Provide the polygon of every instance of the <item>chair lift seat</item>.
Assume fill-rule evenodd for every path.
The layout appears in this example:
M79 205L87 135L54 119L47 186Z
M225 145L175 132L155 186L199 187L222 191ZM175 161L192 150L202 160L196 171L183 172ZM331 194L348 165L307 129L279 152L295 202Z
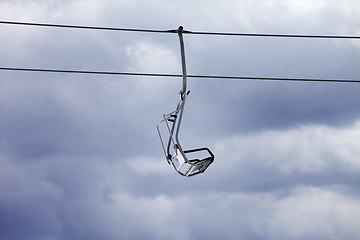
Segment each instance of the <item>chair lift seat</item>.
M176 149L176 151L173 155L171 159L171 162L177 172L182 175L187 177L195 175L201 173L203 173L214 160L214 156L211 151L207 148L198 148L200 149L195 149L184 151L184 153L181 152L180 149ZM203 151L207 151L209 155L209 156L206 157L202 159L196 159L188 160L186 153L189 153L200 152Z
M175 30L178 34L180 42L181 58L182 62L183 78L183 87L180 93L180 99L178 104L176 110L162 117L157 127L158 132L163 149L167 160L169 164L172 164L177 172L182 175L188 177L203 173L214 160L214 156L212 152L207 148L202 148L187 150L184 151L181 147L178 138L181 121L185 103L186 97L189 93L186 88L187 83L187 79L185 59L185 55L183 39L182 32L183 34L183 28L181 25L178 30ZM164 144L160 129L160 125L164 122L165 124L165 130L169 133L166 146ZM189 157L193 155L197 155L193 157L189 160Z

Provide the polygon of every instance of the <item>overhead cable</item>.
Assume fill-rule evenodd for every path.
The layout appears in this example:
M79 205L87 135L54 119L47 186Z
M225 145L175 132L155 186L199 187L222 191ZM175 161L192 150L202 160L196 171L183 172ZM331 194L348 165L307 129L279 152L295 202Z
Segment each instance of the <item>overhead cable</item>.
M95 30L116 31L126 31L141 32L162 33L166 33L175 32L175 30L156 30L144 29L124 28L106 27L94 26L74 25L56 24L40 23L28 22L24 22L4 21L0 21L0 25L1 24L22 25L27 26L50 27L59 28L63 28L84 29Z
M96 71L76 70L52 69L27 68L20 68L0 67L0 70L7 71L16 71L39 72L61 73L80 74L84 74L107 75L115 75L132 76L155 77L163 77L180 78L184 76L177 74L150 73L125 72ZM342 83L360 83L360 80L342 79L330 79L308 78L292 78L270 77L265 77L243 76L232 76L210 75L187 75L188 78L212 79L235 80L252 80L275 81L286 81L309 82L319 82Z
M183 34L209 35L226 36L254 37L292 38L309 38L332 39L360 39L360 36L342 35L320 35L298 34L282 34L260 33L242 33L220 32L196 31L190 31L184 30ZM57 24L41 23L29 22L7 21L0 21L0 24L20 25L27 26L49 27L60 28L86 29L93 30L118 31L142 32L153 33L176 33L176 30L160 30L148 29L128 28L106 27L95 26L75 25Z

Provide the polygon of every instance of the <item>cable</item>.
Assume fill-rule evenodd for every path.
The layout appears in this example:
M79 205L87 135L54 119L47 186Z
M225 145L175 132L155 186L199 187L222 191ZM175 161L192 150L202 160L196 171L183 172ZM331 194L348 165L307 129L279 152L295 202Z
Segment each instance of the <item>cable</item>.
M275 34L251 33L236 33L216 32L202 32L193 31L187 33L202 35L211 35L230 36L234 36L255 37L265 37L286 38L313 38L332 39L360 39L360 36L356 36L338 35L314 35L294 34Z
M173 33L176 31L174 30L157 30L143 29L123 28L106 27L92 26L74 25L54 24L40 23L22 22L4 21L0 21L0 25L1 24L22 25L27 26L52 27L59 28L67 28L82 29L97 30L118 31L126 31L141 32L162 33Z
M360 36L340 35L315 35L293 34L277 34L255 33L238 33L216 32L194 31L185 31L182 33L186 34L207 35L230 36L255 37L264 37L287 38L309 38L332 39L360 39ZM5 21L0 21L0 24L22 25L27 26L53 27L60 28L88 29L93 30L121 31L141 32L156 33L176 33L176 30L161 30L145 29L123 28L106 27L92 26L74 25L54 24L41 23L27 22Z
M122 31L157 33L176 33L178 30L159 30L143 29L121 28L90 26L75 25L53 24L41 23L6 21L0 21L0 24L22 25L27 26L53 27L60 28L88 29L93 30ZM230 36L262 37L271 37L294 38L321 38L325 39L327 38L350 39L360 39L360 36L331 35L306 35L284 34L259 34L237 33L213 32L191 31L185 31L182 32L185 34L209 35ZM71 70L47 69L21 68L10 68L0 67L0 70L17 71L47 72L60 73L96 74L107 75L145 76L150 77L182 77L182 75L174 74L139 73L93 71ZM297 78L288 78L266 77L257 77L235 76L220 76L192 75L188 75L189 78L203 78L235 80L262 80L285 81L332 82L360 83L360 80L332 79Z
M0 70L11 71L21 71L38 72L42 72L61 73L65 73L82 74L86 74L107 75L115 75L134 76L138 76L157 77L182 77L182 75L174 74L166 74L146 73L140 73L120 72L99 71L74 70L70 70L52 69L48 69L28 68L16 68L0 67Z
M62 73L83 74L109 75L137 76L152 77L163 77L180 78L183 76L179 74L172 74L150 73L142 73L120 72L98 71L72 70L50 69L25 68L18 68L0 67L0 70L7 71L17 71L40 72ZM321 82L344 83L360 83L360 80L340 79L328 79L306 78L290 78L268 77L260 77L238 76L230 76L208 75L187 75L188 78L225 79L223 80L253 80L276 81L287 81L310 82Z

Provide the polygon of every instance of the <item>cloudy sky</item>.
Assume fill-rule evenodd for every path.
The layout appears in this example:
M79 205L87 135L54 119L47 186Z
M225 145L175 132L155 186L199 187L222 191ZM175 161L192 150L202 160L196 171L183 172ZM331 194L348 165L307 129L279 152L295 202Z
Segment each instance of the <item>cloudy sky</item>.
M207 79L189 79L188 87L191 91L186 105L180 137L184 148L208 147L215 153L215 161L204 174L189 178L180 177L166 162L156 131L156 125L162 114L175 110L182 79L0 71L0 240L140 239L360 239L360 85L355 83L278 82L248 80L234 81ZM191 1L89 0L0 0L0 20L166 30L183 25L186 30L225 32L294 34L360 35L360 5L358 0L266 0ZM0 67L12 67L181 74L179 45L177 34L163 34L82 30L6 25L0 24ZM210 75L344 79L360 79L360 40L258 38L184 35L189 74Z

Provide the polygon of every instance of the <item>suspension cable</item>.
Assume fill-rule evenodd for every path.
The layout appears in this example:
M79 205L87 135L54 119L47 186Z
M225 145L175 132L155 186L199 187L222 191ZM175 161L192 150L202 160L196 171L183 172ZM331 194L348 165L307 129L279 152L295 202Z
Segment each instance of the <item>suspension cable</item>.
M106 75L115 75L132 76L155 77L161 77L180 78L184 77L180 74L153 73L124 72L100 71L75 70L53 69L28 68L18 68L4 67L0 67L0 70L5 71L15 71L38 72L60 73L79 74ZM360 80L354 79L331 79L309 78L293 78L271 77L267 77L245 76L233 76L211 75L187 75L188 78L209 79L235 80L252 80L275 81L286 81L309 82L319 82L342 83L360 83Z

